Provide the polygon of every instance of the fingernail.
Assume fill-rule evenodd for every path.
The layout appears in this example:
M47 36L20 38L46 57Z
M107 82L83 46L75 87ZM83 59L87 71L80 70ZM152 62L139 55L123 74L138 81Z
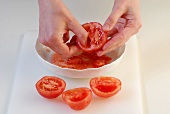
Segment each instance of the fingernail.
M86 45L86 41L82 41L81 44L85 46Z
M107 47L107 45L104 45L103 48L104 51Z
M109 25L107 24L103 26L103 30L106 31L110 30L109 29Z

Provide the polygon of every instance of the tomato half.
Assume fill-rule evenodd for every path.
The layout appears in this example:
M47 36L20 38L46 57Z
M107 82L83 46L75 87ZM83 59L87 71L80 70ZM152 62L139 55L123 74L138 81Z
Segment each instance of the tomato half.
M79 87L81 88L76 88L68 90L62 93L62 97L63 99L66 103L67 104L73 109L76 110L81 110L85 108L90 104L92 97L92 93L90 89L85 87Z
M97 96L106 98L109 97L110 97L118 93L121 89L121 81L119 79L112 77L106 77L102 76L104 77L96 77L91 79L90 82L90 86L92 90Z
M88 32L88 36L86 45L82 45L77 39L77 43L78 45L83 51L87 52L91 52L100 50L106 42L107 40L107 33L103 31L102 26L100 23L96 22L89 22L91 23L86 23L81 26ZM74 35L73 37L75 37Z
M58 97L64 90L66 86L66 85L65 81L60 78L53 76L45 76L39 80L36 84L36 88L39 94L44 97L47 98L51 99L54 98Z

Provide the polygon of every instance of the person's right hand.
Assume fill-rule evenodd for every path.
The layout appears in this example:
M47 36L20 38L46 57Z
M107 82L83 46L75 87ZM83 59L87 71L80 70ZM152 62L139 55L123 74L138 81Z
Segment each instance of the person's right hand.
M41 43L47 46L57 53L63 56L64 57L69 57L76 53L79 49L75 46L70 46L70 47L66 45L66 40L67 42L70 37L69 36L69 31L72 31L77 37L80 42L84 45L87 39L88 34L86 31L79 23L74 17L68 9L61 0L38 0L39 6L39 34L38 38Z

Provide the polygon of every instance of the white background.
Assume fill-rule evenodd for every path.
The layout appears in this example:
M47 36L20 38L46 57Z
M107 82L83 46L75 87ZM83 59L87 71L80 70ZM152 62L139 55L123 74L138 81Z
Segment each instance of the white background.
M140 66L142 79L144 102L145 114L169 114L170 112L168 108L170 105L170 90L169 92L170 84L170 44L169 46L170 40L170 9L169 4L170 6L170 0L141 0L141 14L143 21L143 26L138 35L139 41ZM0 114L5 114L6 108L8 104L8 99L10 92L10 87L11 87L14 74L17 56L19 49L21 35L26 31L31 30L38 30L38 7L37 0L0 0L0 85L1 83L0 90Z

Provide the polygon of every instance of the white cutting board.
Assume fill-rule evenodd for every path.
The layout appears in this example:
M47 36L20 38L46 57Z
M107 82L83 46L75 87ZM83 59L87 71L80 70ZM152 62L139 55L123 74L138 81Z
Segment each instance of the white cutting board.
M39 79L45 75L55 75L51 71L47 70L41 63L35 53L35 49L34 48L37 37L37 31L29 31L24 34L21 45L17 63L16 70L14 77L14 81L11 92L9 100L9 104L7 114L69 114L126 114L143 114L142 102L141 89L139 69L138 58L138 49L137 40L135 36L134 36L128 41L125 55L123 59L116 69L115 69L105 74L114 76L118 78L122 81L122 90L115 96L107 99L98 97L93 94L93 97L90 105L86 109L79 111L75 111L69 108L62 100L61 96L55 99L51 100L46 99L40 96L37 92L35 88L35 84ZM84 86L89 87L88 83L90 79L73 79L64 77L60 77L66 81L67 85L66 90L71 88Z

